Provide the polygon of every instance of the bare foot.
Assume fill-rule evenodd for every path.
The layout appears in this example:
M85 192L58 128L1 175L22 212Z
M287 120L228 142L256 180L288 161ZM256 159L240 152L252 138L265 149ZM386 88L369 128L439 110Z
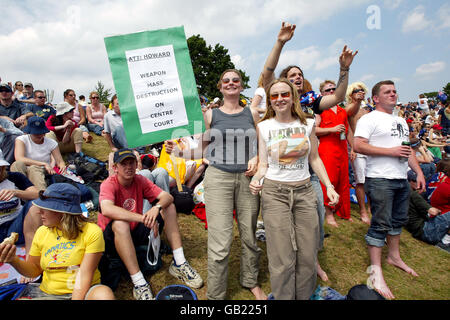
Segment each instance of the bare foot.
M326 219L327 224L329 224L329 225L337 228L338 226L338 225L334 217L334 215L326 215L325 221Z
M400 257L396 258L395 258L388 256L386 260L386 262L392 265L401 269L411 275L417 277L419 276L413 269L406 265L402 259Z
M325 282L329 280L327 275L326 273L321 267L319 263L317 263L317 274L320 278L321 280Z
M249 290L253 293L254 297L255 295L256 300L267 300L268 298L267 296L259 286L257 286Z
M375 265L370 265L372 266L369 266L366 272L370 274L369 278L367 280L367 286L371 289L375 290L376 291L385 298L388 299L395 299L395 297L390 290L387 285L384 279L381 268L380 267Z
M360 213L362 222L366 224L370 225L370 219L368 213L364 212L365 213Z

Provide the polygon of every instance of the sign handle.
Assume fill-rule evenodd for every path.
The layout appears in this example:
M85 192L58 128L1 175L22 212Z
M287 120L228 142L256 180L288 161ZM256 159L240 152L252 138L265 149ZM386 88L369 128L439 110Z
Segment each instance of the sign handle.
M179 173L175 156L174 157L173 153L170 153L170 156L173 166L176 179L177 187L179 192L182 192L183 190L180 178Z

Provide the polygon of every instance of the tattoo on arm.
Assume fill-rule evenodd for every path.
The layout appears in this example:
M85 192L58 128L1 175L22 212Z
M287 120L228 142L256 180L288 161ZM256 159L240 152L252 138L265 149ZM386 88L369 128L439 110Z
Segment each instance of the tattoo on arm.
M341 71L339 79L337 84L337 88L338 86L339 88L342 83L343 82L347 79L348 75L348 71Z

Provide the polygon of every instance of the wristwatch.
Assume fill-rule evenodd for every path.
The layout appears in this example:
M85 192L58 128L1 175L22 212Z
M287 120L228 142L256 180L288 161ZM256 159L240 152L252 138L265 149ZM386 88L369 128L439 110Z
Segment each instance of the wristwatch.
M159 213L162 208L162 207L159 203L154 206L157 207L159 211Z

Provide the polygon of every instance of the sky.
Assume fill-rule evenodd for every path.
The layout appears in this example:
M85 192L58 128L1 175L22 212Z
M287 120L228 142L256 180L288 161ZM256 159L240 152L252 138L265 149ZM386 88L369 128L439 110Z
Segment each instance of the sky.
M249 88L242 93L252 98L266 58L274 44L283 20L297 25L294 37L285 45L276 72L277 76L283 67L292 64L299 65L316 91L323 80L328 79L337 81L339 69L338 57L344 45L359 51L351 66L349 83L362 80L369 89L378 81L390 79L396 83L400 102L417 101L418 93L439 91L449 82L450 58L450 2L442 0L342 0L338 1L316 0L231 0L225 1L191 0L146 0L50 1L40 0L10 1L0 0L3 15L0 21L0 75L2 82L15 81L31 82L35 89L54 89L53 103L62 102L64 89L73 88L77 95L89 95L99 81L115 91L103 38L110 36L183 26L187 37L198 34L211 46L219 43L228 49L233 62L250 77Z

